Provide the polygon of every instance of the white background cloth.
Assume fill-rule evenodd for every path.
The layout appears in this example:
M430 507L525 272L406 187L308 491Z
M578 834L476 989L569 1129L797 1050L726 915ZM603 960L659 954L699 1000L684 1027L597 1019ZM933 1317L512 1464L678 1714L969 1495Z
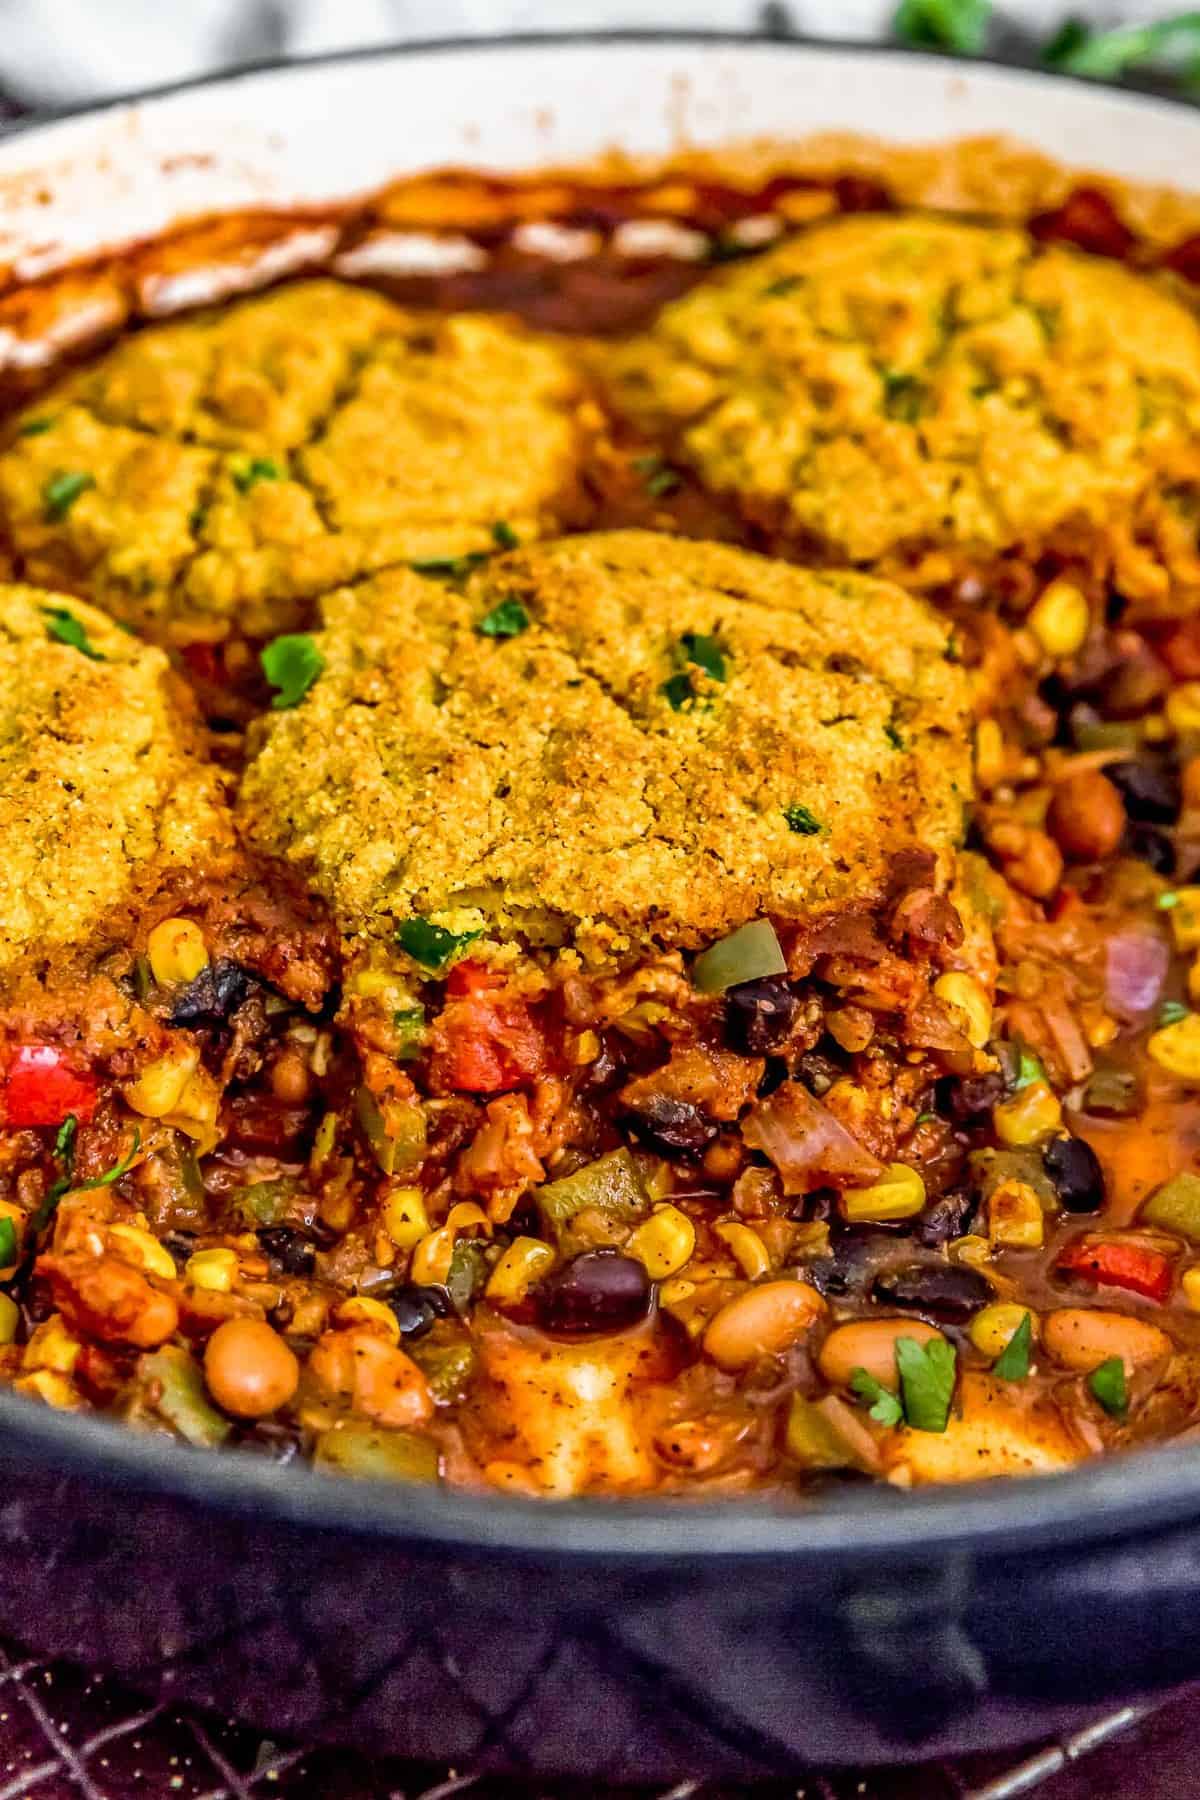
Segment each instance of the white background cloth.
M768 19L786 18L790 29L805 35L856 38L885 35L895 0L789 0L769 6L764 0L529 0L0 0L0 89L28 103L61 105L182 79L237 62L281 55L301 55L416 38L629 26L758 30ZM1162 0L1075 0L1005 0L1000 10L1006 22L1047 35L1066 11L1105 22L1163 14Z

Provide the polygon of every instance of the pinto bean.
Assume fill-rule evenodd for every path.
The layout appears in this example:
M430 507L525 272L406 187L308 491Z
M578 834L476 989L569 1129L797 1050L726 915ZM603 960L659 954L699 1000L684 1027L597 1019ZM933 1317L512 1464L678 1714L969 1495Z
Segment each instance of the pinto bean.
M1126 822L1125 806L1115 785L1099 770L1083 770L1070 776L1055 788L1047 816L1048 828L1064 854L1070 861L1085 862L1101 860L1115 851L1124 833Z
M855 1371L861 1368L885 1386L895 1390L898 1386L895 1352L896 1340L907 1336L922 1344L942 1339L944 1334L920 1320L903 1317L852 1320L833 1329L823 1343L818 1358L819 1371L833 1385L848 1387Z
M760 1358L781 1352L803 1337L826 1311L826 1303L814 1287L798 1280L781 1280L755 1285L724 1305L711 1320L703 1338L704 1352L721 1367L729 1371L749 1367Z
M1119 1356L1129 1370L1168 1357L1172 1348L1171 1340L1163 1330L1145 1320L1113 1310L1090 1308L1061 1308L1048 1313L1043 1320L1042 1340L1047 1353L1057 1362L1075 1371L1089 1372L1107 1360Z

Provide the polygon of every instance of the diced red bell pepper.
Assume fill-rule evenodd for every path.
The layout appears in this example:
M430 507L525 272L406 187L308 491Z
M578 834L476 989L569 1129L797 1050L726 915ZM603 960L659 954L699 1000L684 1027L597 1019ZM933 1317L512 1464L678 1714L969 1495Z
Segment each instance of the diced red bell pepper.
M1140 1244L1117 1240L1090 1240L1082 1237L1066 1247L1057 1259L1056 1271L1101 1285L1119 1287L1159 1302L1165 1301L1173 1284L1170 1260L1161 1253Z
M455 997L471 996L496 990L504 985L504 975L483 963L468 959L455 964L450 970L446 979L446 994Z
M548 1062L545 1036L523 1002L493 1000L484 993L450 1001L434 1024L430 1079L437 1092L500 1093L544 1074Z
M84 1124L91 1119L97 1102L98 1084L91 1074L79 1075L67 1065L62 1051L52 1045L26 1044L17 1047L10 1057L0 1088L0 1116L9 1128L59 1125L72 1113Z

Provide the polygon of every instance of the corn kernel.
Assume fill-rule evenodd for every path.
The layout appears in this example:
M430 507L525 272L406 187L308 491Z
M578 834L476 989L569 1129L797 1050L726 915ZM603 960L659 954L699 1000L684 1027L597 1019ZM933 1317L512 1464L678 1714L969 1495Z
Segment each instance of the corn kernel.
M657 1206L649 1217L633 1231L625 1246L626 1253L642 1262L652 1280L663 1280L678 1273L689 1261L695 1248L695 1228L688 1216L670 1203Z
M0 1201L0 1217L11 1221L15 1232L18 1255L28 1221L28 1216L18 1204L8 1201ZM0 1269L0 1279L9 1279L16 1271L18 1263L15 1258L13 1263Z
M1053 581L1044 589L1028 615L1027 625L1045 654L1057 660L1073 656L1082 646L1086 638L1090 622L1090 609L1086 595L1073 582L1060 578Z
M23 1394L34 1397L59 1410L79 1410L82 1403L69 1376L45 1369L38 1369L19 1378L14 1384L15 1389Z
M23 1352L22 1367L27 1370L50 1370L62 1375L69 1375L76 1365L82 1345L68 1330L60 1314L55 1314L34 1330Z
M991 1244L1027 1248L1040 1247L1044 1240L1044 1211L1036 1193L1027 1183L1013 1180L1003 1183L992 1192L988 1209L988 1233Z
M337 1114L331 1111L325 1113L314 1136L310 1156L310 1167L316 1170L321 1168L332 1153L336 1139L338 1121Z
M208 964L209 958L202 933L194 922L185 918L173 917L162 921L150 931L147 941L147 955L156 981L164 985L187 983L195 979Z
M118 1223L108 1227L108 1235L117 1240L117 1247L146 1271L168 1280L176 1279L177 1272L176 1265L169 1251L147 1229L126 1223Z
M236 1252L227 1248L217 1247L194 1252L186 1263L184 1271L185 1279L194 1285L207 1291L227 1293L231 1291L238 1273L239 1264Z
M1147 1053L1156 1064L1182 1081L1200 1084L1200 1013L1189 1012L1185 1017L1153 1033L1147 1043Z
M716 1235L727 1244L743 1274L750 1280L755 1280L771 1270L771 1261L761 1237L750 1227L737 1221L724 1221L716 1224L714 1228Z
M468 1229L477 1228L491 1235L491 1223L486 1214L478 1205L472 1202L460 1202L451 1208L444 1225L456 1235Z
M453 1255L456 1234L444 1226L429 1233L413 1248L410 1269L411 1280L418 1285L444 1285L448 1276Z
M584 1030L578 1034L571 1046L571 1061L579 1066L591 1064L599 1057L602 1045L599 1035L593 1030Z
M1029 1146L1059 1129L1063 1110L1057 1097L1046 1081L1033 1081L994 1107L992 1115L993 1128L1002 1143L1011 1148Z
M412 1250L430 1231L423 1191L418 1187L409 1186L396 1189L388 1196L383 1209L384 1224L390 1238L401 1249Z
M501 1304L514 1304L524 1299L529 1289L549 1271L555 1260L555 1254L548 1244L527 1236L520 1236L507 1248L492 1272L486 1287L486 1297Z
M1025 1318L1029 1318L1036 1333L1036 1320L1029 1308L1015 1303L999 1302L984 1307L973 1319L968 1328L968 1334L974 1346L990 1361L996 1360L1007 1346Z
M1189 1309L1200 1312L1200 1266L1195 1266L1186 1270L1181 1277L1180 1285L1184 1300Z
M217 1142L216 1121L220 1105L221 1091L213 1077L203 1068L197 1068L189 1078L177 1103L164 1117L165 1122L193 1139L200 1146L198 1154L208 1154Z
M337 1307L334 1316L335 1322L340 1325L369 1324L379 1326L393 1343L398 1343L401 1335L399 1323L393 1311L381 1301L369 1296L357 1295L346 1300Z
M994 719L987 718L980 721L976 729L975 750L976 775L981 788L991 788L999 784L1004 778L1006 762L1003 738L1000 727Z
M983 986L976 978L965 972L950 971L938 978L933 987L934 995L962 1015L964 1020L964 1034L973 1047L982 1049L987 1044L991 1035L993 1012L992 1005Z
M20 1320L20 1309L9 1295L0 1293L0 1345L11 1345L15 1339Z
M1167 722L1175 733L1180 736L1200 733L1200 681L1188 681L1177 684L1169 693L1164 704Z
M962 1263L974 1268L986 1269L991 1259L991 1246L985 1237L972 1233L964 1236L949 1245L949 1255L952 1261Z
M696 1293L696 1284L689 1280L677 1277L666 1281L659 1290L660 1305L669 1310L690 1299Z
M164 1118L177 1107L199 1063L199 1050L181 1040L173 1045L165 1054L145 1066L135 1080L125 1086L124 1097L133 1110L146 1117Z
M1174 890L1174 903L1169 910L1168 917L1175 946L1179 951L1192 951L1200 948L1200 886L1182 886Z
M865 1187L845 1190L840 1197L844 1216L850 1222L880 1222L911 1217L920 1212L925 1205L926 1191L922 1177L916 1170L901 1162L889 1164L886 1177L881 1181Z

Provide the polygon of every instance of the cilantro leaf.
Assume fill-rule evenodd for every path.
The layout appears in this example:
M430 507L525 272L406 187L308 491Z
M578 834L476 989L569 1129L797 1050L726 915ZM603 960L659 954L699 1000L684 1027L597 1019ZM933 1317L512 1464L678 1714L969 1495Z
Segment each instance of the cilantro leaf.
M243 467L232 471L232 481L239 492L245 493L260 481L275 481L284 479L284 472L273 459L256 457Z
M872 1402L868 1415L882 1425L894 1427L903 1421L903 1410L897 1396L881 1383L864 1368L859 1367L852 1372L850 1382L851 1391L863 1400Z
M74 1178L75 1145L79 1123L75 1115L69 1114L60 1127L56 1137L53 1155L63 1171L49 1189L30 1221L31 1239L36 1237L51 1220L63 1195L73 1188L82 1191L99 1189L112 1184L129 1170L140 1149L140 1129L135 1127L131 1147L127 1154L99 1176L78 1182Z
M58 522L64 519L82 494L95 486L95 479L90 473L82 471L57 471L48 478L42 489L45 519L49 522Z
M74 1147L78 1126L78 1118L72 1113L67 1115L60 1126L56 1135L53 1151L54 1159L64 1166L68 1172L73 1165Z
M892 371L885 371L883 375L884 395L884 410L887 416L895 420L912 423L919 419L924 408L927 394L926 385L913 375Z
M898 751L904 751L907 743L893 722L889 721L884 727L884 733L892 747Z
M518 548L520 541L518 535L507 521L499 520L494 522L491 528L493 540L501 550L512 550Z
M682 484L682 476L657 453L652 453L633 458L632 468L641 476L644 490L651 498L663 497L677 491Z
M439 557L414 560L407 565L412 571L432 578L456 581L461 580L487 560L488 552L478 551L457 556Z
M892 29L900 41L914 47L939 49L966 55L976 55L984 48L991 0L901 0L893 16Z
M764 297L783 297L796 290L802 283L802 277L798 275L785 275L769 283L762 291Z
M262 649L260 660L263 671L270 685L277 690L271 701L273 709L283 710L295 707L314 684L325 668L325 660L312 637L306 633L281 635Z
M1039 1059L1032 1053L1021 1047L1019 1051L1018 1069L1014 1087L1017 1092L1031 1085L1045 1080L1045 1070Z
M17 1257L17 1234L14 1220L10 1217L2 1217L0 1221L0 1268L8 1268L15 1264Z
M1168 1000L1162 1004L1159 1016L1159 1026L1164 1027L1178 1023L1188 1016L1189 1008L1177 1000Z
M18 428L17 436L25 438L42 435L49 431L54 425L54 417L47 415L43 415L30 419Z
M1108 80L1117 79L1132 69L1157 62L1194 79L1200 62L1200 12L1190 11L1157 21L1098 31L1073 18L1054 35L1042 51L1042 60L1048 65L1070 74Z
M1029 1374L1032 1343L1032 1316L1026 1312L1001 1354L992 1365L992 1372L1003 1380L1017 1381L1024 1380Z
M106 659L93 646L81 621L65 607L42 607L42 612L45 622L47 635L53 640L75 649L91 660L102 661Z
M432 973L440 974L459 958L470 944L483 934L480 929L458 934L454 933L422 917L413 917L401 923L396 932L396 939L401 948L418 964Z
M476 631L481 635L497 639L508 639L519 635L528 629L531 622L530 617L523 604L513 595L494 606L477 624Z
M1103 1409L1111 1416L1119 1419L1124 1417L1128 1409L1128 1398L1124 1364L1122 1359L1118 1356L1107 1359L1095 1368L1088 1377L1088 1387Z
M128 1172L139 1152L141 1143L140 1129L135 1127L131 1146L126 1155L98 1176L75 1184L78 1190L82 1191L98 1189L111 1185Z
M725 656L716 638L710 635L691 633L685 633L680 641L680 651L689 663L698 667L716 681L724 683L727 679L727 665Z
M822 829L821 823L805 805L795 804L783 810L783 816L790 830L795 833L805 836L817 835Z
M905 1419L913 1429L939 1433L946 1429L956 1376L957 1360L955 1349L949 1342L938 1338L923 1344L910 1337L899 1337L895 1347Z

